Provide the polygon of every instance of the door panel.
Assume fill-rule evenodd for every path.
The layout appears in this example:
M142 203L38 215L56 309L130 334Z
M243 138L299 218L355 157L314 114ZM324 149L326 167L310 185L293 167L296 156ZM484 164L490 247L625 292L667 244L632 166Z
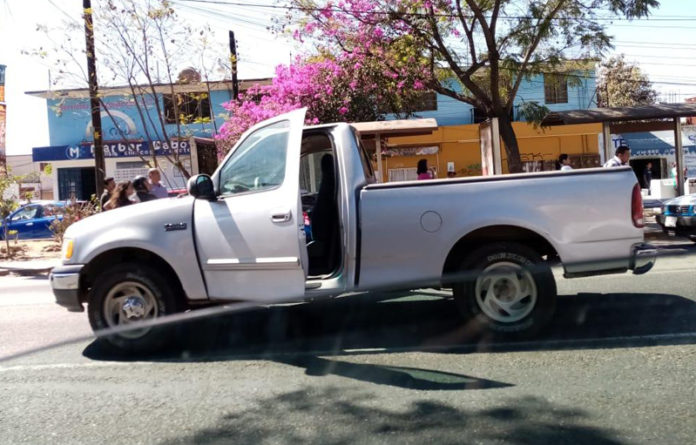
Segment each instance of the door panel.
M299 196L299 158L305 110L301 109L261 123L247 132L223 162L213 178L220 194L216 201L196 200L194 210L196 245L210 298L270 301L303 296L304 292L306 248L304 237L304 224Z

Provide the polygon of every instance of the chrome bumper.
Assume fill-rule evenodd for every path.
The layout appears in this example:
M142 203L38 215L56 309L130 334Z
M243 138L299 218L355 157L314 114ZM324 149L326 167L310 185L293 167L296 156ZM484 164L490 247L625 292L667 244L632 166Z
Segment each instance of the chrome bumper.
M72 312L82 312L84 309L80 300L79 284L80 272L84 265L73 265L69 266L62 266L54 268L51 272L49 278L53 293L56 299L57 304L66 308Z
M655 265L657 254L657 250L654 246L644 243L637 244L632 247L632 252L630 262L630 268L634 274L643 274L649 271Z

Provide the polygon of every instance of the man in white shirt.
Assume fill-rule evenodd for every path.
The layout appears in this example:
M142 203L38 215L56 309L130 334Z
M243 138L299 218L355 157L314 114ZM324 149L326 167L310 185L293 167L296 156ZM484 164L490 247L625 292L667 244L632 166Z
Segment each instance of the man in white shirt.
M168 197L168 193L166 187L161 184L161 176L159 170L156 168L152 168L148 171L148 175L150 186L150 193L157 198L164 198Z
M605 168L612 168L619 167L627 165L630 157L630 151L629 147L625 145L621 145L616 149L614 157L608 161L602 166Z
M569 156L564 153L559 156L559 160L558 162L561 171L569 171L573 169L571 165L570 164Z

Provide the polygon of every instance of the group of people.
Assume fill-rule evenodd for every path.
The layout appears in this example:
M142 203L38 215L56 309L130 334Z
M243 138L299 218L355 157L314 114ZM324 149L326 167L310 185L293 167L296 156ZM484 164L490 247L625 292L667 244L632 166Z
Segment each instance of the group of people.
M148 177L140 175L136 177L131 181L124 181L116 183L113 177L109 177L105 178L104 183L105 188L100 200L101 207L102 211L109 210L141 202L168 197L168 192L166 187L161 184L161 176L159 170L155 168L151 168L148 172Z
M602 165L605 168L610 168L619 167L627 165L630 157L630 148L625 145L620 145L615 151L615 156ZM559 157L556 164L557 169L563 171L573 170L568 154L563 153ZM652 164L648 163L648 168L651 168Z

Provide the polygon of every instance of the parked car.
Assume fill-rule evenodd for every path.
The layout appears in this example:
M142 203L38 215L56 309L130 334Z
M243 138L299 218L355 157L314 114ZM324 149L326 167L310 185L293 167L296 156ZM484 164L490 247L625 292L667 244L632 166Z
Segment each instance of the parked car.
M665 233L687 237L696 243L696 194L691 194L678 197L664 202L661 207L661 212L656 215L656 220Z
M188 181L188 196L173 200L157 200L92 216L69 227L65 235L62 265L52 271L50 280L57 303L72 311L83 311L85 302L93 330L119 329L107 339L116 347L128 350L155 350L170 338L165 329L150 327L127 330L128 325L201 306L245 300L260 304L334 296L355 291L425 287L453 287L454 302L471 329L501 336L531 336L552 318L557 294L551 262L559 258L567 278L624 272L645 273L654 265L656 250L643 242L643 211L640 187L631 168L596 169L378 184L369 158L352 126L343 123L304 127L305 110L298 110L257 124L243 135L212 176L196 175ZM302 210L311 202L313 207L307 221ZM301 190L317 193L313 199L303 198ZM311 224L312 241L304 235Z
M9 215L4 221L0 222L0 239L4 239L5 229L6 224L9 232L17 233L9 236L11 238L17 237L21 239L48 238L53 236L50 226L55 219L62 219L65 207L64 203L57 201L49 201L45 202L36 202L24 205Z

